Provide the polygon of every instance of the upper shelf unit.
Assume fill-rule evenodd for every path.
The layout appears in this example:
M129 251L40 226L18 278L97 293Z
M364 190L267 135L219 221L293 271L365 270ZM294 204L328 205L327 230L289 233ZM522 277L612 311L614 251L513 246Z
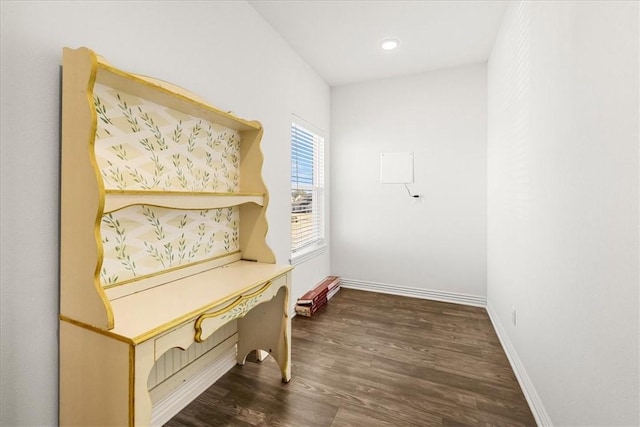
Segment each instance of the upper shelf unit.
M274 264L276 258L266 243L267 224L265 214L269 198L261 173L263 160L260 144L263 130L260 122L244 120L214 107L196 95L169 83L116 69L88 48L64 50L62 137L61 315L105 329L114 328L114 315L110 300L146 290L145 280L153 286L201 272L206 268L243 259Z

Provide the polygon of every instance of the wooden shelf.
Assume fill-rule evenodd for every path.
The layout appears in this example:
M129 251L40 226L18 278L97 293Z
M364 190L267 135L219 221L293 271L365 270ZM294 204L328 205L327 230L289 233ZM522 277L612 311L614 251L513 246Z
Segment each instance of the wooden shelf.
M288 316L292 266L275 264L275 256L265 240L268 228L266 218L269 196L262 175L263 156L260 146L263 130L260 122L244 120L214 107L195 94L167 82L118 70L87 48L64 49L62 91L60 304L60 425L150 425L152 408L147 379L155 363L171 348L187 348L212 336L220 328L232 321L237 325L237 362L241 365L252 350L266 351L278 362L284 382L291 379L290 353L291 323ZM181 365L173 375L186 375L188 365Z
M137 191L106 190L105 198L104 213L110 213L129 206L138 205L149 205L168 208L179 209L215 209L241 205L247 203L253 203L259 206L264 206L264 194L256 193L233 193L181 192Z

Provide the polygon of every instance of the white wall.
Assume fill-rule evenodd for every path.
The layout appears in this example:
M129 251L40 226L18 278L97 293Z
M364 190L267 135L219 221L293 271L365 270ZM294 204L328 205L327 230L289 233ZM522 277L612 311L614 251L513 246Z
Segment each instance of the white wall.
M488 126L488 305L494 321L498 322L522 367L520 375L529 380L534 400L540 401L539 420L559 426L598 425L640 425L639 406L639 209L639 23L638 2L609 2L536 2L511 4L506 16L488 66L489 121ZM512 306L518 311L516 327L511 322Z
M0 303L1 361L1 425L55 425L57 421L58 395L57 351L58 277L60 64L62 47L89 46L117 67L169 81L194 91L224 110L230 110L244 118L260 120L264 126L263 150L265 154L264 176L270 191L271 201L268 212L269 230L268 240L280 263L287 263L289 256L289 197L290 123L293 112L323 129L329 129L329 88L245 2L157 2L3 1L1 17L1 237L1 294ZM315 270L296 272L293 297L329 273L327 252L313 261Z
M363 286L382 284L390 292L433 297L466 294L476 297L476 302L483 304L486 292L486 67L482 64L366 83L331 88L332 151L332 249L331 272ZM380 184L380 155L384 152L414 152L415 184L408 185L412 192L423 195L421 203L416 204L401 184Z

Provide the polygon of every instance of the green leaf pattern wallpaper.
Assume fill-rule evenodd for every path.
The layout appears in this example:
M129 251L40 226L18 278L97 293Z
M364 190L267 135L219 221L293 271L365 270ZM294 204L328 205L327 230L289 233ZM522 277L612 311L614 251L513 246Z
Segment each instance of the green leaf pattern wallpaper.
M93 97L97 115L95 142L96 159L106 190L209 192L239 192L240 135L237 131L169 108L115 89L96 83ZM100 228L104 256L100 272L100 282L107 288L160 273L167 270L239 251L239 207L203 210L181 210L144 205L136 205L103 215Z
M238 318L242 316L258 303L260 299L264 296L264 293L261 294L246 300L244 300L238 305L228 312L221 317L222 320L232 320Z
M203 210L179 210L143 205L135 205L104 215L101 224L101 233L104 255L100 277L103 286L109 287L120 283L155 274L173 268L239 251L239 207Z
M94 89L94 102L97 114L97 126L95 144L96 158L106 189L119 190L193 191L202 192L239 192L239 173L240 137L237 131L166 107L97 83Z

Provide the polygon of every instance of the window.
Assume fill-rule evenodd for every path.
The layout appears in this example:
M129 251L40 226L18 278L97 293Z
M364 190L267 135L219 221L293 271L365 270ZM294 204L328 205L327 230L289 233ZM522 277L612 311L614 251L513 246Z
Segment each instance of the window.
M298 122L293 122L291 129L292 158L291 163L291 243L292 261L311 252L315 255L315 249L324 244L324 138L314 131L310 130L308 125L302 125Z

